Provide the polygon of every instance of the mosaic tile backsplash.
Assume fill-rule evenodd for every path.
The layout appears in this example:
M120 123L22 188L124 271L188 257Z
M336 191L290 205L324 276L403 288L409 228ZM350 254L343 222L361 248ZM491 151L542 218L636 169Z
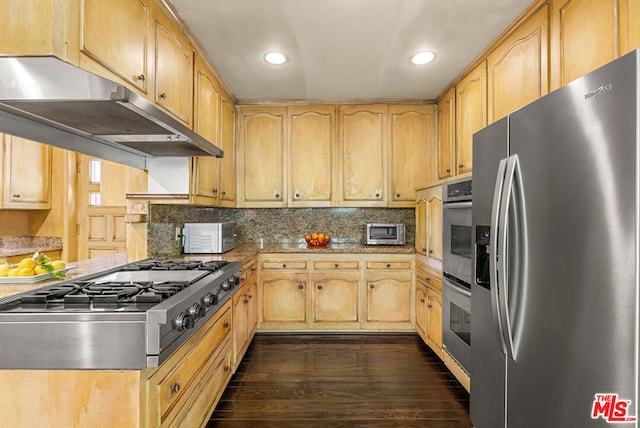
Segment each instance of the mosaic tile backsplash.
M405 223L407 232L407 244L413 244L415 240L415 210L411 208L398 209L374 208L302 208L280 209L239 209L176 205L150 204L148 211L149 232L148 237L148 256L153 257L163 257L179 255L181 251L180 243L175 241L175 228L181 228L184 223L195 222L236 222L238 243L262 242L289 242L303 240L305 234L315 231L329 234L335 242L363 242L366 223Z

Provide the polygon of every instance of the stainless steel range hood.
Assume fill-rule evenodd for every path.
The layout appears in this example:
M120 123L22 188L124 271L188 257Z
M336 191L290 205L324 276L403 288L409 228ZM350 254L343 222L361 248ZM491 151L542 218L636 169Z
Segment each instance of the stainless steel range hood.
M76 67L54 57L0 57L0 131L47 144L147 170L147 158L154 157L223 156L223 151L145 99L119 84Z

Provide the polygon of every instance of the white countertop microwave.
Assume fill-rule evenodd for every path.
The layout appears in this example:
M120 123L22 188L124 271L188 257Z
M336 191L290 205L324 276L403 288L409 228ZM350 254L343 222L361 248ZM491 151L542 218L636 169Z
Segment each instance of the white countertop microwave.
M232 222L225 222L223 223L185 223L182 231L183 241L183 253L223 253L236 247L236 224Z

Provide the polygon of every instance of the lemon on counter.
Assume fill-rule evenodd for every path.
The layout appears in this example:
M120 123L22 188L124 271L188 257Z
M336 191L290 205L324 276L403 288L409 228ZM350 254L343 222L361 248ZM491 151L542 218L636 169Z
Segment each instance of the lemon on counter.
M60 270L65 268L66 266L66 265L63 261L59 260L55 260L50 263L53 268L54 271Z
M50 272L42 265L37 265L34 269L35 274L37 275L44 274Z
M6 264L1 264L0 267L0 276L8 276L8 272L12 269L10 265Z
M16 267L9 269L7 276L18 276L21 268L17 267Z
M35 260L32 258L23 258L18 264L19 267L24 268L28 268L33 269L37 264L36 260Z
M22 267L24 268L19 268L18 276L34 276L35 274L35 273L34 269L27 267Z

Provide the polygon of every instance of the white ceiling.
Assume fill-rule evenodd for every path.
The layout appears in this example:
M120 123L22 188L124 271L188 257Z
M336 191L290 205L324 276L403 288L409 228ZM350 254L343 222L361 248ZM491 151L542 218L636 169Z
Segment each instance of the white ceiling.
M475 59L504 30L531 4L533 0L169 0L204 49L239 102L281 100L432 100ZM410 65L409 58L414 52L425 49L434 51L437 57L432 63L420 66ZM289 56L289 62L279 66L266 64L261 57L269 50L281 50Z

